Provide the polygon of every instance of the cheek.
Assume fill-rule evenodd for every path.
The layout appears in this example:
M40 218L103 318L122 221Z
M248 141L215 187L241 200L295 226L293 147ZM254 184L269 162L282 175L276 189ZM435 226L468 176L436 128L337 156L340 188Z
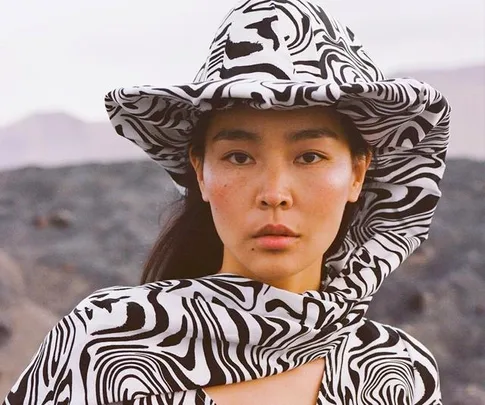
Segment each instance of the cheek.
M313 202L314 208L317 212L342 212L349 198L349 193L352 182L352 172L346 165L332 170L322 171L322 173L315 173L309 176L300 183L306 189L299 193L303 196L302 201ZM304 196L312 196L315 198L308 198Z
M245 199L241 197L241 192L243 188L241 179L231 177L224 173L224 175L209 165L204 168L205 192L208 199L211 209L216 227L222 226L224 222L231 218L232 223L239 217L243 209L243 202Z

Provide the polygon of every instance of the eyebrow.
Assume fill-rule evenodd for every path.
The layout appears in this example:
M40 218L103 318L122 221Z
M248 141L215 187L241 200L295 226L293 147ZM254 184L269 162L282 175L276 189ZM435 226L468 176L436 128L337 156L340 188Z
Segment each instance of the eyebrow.
M291 142L295 142L303 140L324 138L327 137L336 139L340 136L334 131L325 127L319 128L311 128L298 131L292 132L287 135L287 139ZM259 134L240 129L235 129L229 130L223 129L216 134L211 141L215 142L223 140L227 140L231 141L236 140L257 142L261 142L262 138Z

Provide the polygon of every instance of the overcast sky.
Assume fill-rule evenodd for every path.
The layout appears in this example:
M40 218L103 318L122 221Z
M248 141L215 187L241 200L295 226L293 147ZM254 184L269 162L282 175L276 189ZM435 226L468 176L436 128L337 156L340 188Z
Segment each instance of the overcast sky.
M61 110L87 120L106 120L103 104L104 93L116 87L144 84L162 85L190 82L204 59L213 35L221 20L236 1L229 0L84 0L75 2L62 0L0 0L0 125L5 125L32 113ZM367 51L386 73L419 69L436 69L485 64L485 0L320 0L321 4L335 16L351 27L363 43Z

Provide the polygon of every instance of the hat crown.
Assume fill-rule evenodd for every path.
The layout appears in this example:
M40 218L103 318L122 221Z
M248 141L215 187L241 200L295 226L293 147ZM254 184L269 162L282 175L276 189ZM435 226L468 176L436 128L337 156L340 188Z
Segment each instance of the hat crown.
M315 1L301 0L243 0L231 10L219 28L211 45L208 58L197 76L195 81L202 81L235 78L274 79L320 83L324 81L331 81L340 85L344 83L381 80L384 76L367 55L351 30L341 24L322 9Z

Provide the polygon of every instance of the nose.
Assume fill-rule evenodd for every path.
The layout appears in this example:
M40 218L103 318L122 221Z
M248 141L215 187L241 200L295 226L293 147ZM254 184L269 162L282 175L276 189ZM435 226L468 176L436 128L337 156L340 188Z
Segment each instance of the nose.
M277 168L273 168L268 170L262 169L260 180L260 189L257 196L257 206L262 209L277 208L290 209L293 204L293 198L290 185L291 184L291 180L288 174L283 170Z

